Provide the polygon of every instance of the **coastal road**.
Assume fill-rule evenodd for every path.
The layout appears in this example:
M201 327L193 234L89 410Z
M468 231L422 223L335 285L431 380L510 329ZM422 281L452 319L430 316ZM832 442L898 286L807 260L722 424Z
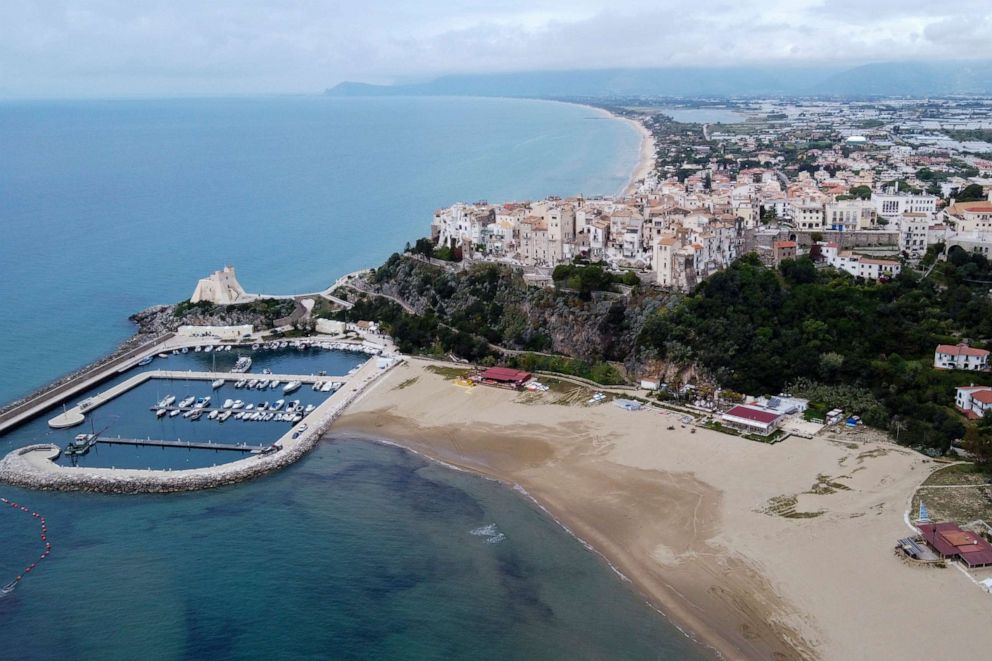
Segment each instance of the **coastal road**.
M23 401L0 414L0 434L46 408L58 403L112 375L129 362L155 352L158 346L172 338L175 334L167 333L124 353L117 357L85 369L62 383L43 388Z

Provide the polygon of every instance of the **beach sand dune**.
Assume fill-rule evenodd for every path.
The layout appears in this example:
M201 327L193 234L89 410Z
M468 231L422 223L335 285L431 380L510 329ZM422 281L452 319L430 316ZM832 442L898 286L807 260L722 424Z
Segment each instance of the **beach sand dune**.
M521 487L556 519L596 550L666 615L728 658L925 659L984 656L992 646L989 597L956 569L926 569L908 565L892 553L896 539L909 533L903 518L911 493L934 467L925 457L896 446L792 438L772 446L701 429L692 434L675 415L653 411L626 412L615 407L534 403L534 396L483 387L460 388L415 360L398 368L349 410L332 431L332 436L358 435L392 441L429 457Z

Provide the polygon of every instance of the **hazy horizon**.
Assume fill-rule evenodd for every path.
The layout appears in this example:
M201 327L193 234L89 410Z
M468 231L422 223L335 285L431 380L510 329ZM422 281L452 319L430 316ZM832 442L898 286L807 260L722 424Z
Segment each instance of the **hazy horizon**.
M760 0L744 8L730 2L690 2L686 0L577 0L573 2L498 0L481 8L463 0L409 4L390 0L361 8L327 0L292 0L274 7L258 0L220 0L208 5L187 0L90 0L64 0L52 3L11 0L0 6L0 96L40 98L314 94L345 80L378 84L420 82L451 74L757 66L847 68L870 63L992 60L992 46L985 36L992 27L992 13L985 2L966 0L947 7L917 0L880 0L868 10L856 0Z

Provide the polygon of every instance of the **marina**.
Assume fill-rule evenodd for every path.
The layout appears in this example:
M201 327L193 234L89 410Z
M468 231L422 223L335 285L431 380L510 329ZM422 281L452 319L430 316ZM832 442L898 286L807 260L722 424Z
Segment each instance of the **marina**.
M143 353L153 357L146 365L138 366L139 355L131 355L124 363L132 366L121 373L121 362L105 367L102 374L86 375L87 388L71 389L73 399L58 393L48 402L33 404L34 414L0 433L0 455L33 443L52 444L62 452L52 460L62 466L173 470L194 469L228 463L246 455L245 451L216 452L224 446L253 449L269 447L283 435L289 435L352 378L361 364L370 362L370 352L336 349L340 346L355 347L356 343L301 342L277 341L242 345L220 345L206 353L202 344L176 344L177 339L144 348ZM78 454L66 451L81 434L97 433L99 440ZM239 360L252 371L241 373L228 372ZM141 443L109 442L114 438L147 440Z

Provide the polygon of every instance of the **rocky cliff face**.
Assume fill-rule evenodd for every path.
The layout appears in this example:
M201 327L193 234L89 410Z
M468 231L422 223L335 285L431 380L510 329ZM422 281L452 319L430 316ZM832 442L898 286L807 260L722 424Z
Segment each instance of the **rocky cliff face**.
M635 377L647 372L664 373L669 368L637 349L637 338L647 318L658 309L675 303L679 299L675 295L647 288L636 289L628 295L612 292L595 292L585 297L574 291L527 286L519 272L502 265L478 264L458 272L437 267L409 257L396 257L381 266L369 280L369 289L406 302L419 314L434 314L447 324L486 337L490 342L511 350L527 350L555 353L591 361L610 361L623 363L630 375Z
M156 335L167 332L174 332L181 325L215 326L251 324L257 328L271 328L276 320L291 315L296 305L293 301L265 299L247 304L221 306L208 303L191 304L184 302L178 304L153 306L130 316L129 319L138 326L138 334L143 335Z

